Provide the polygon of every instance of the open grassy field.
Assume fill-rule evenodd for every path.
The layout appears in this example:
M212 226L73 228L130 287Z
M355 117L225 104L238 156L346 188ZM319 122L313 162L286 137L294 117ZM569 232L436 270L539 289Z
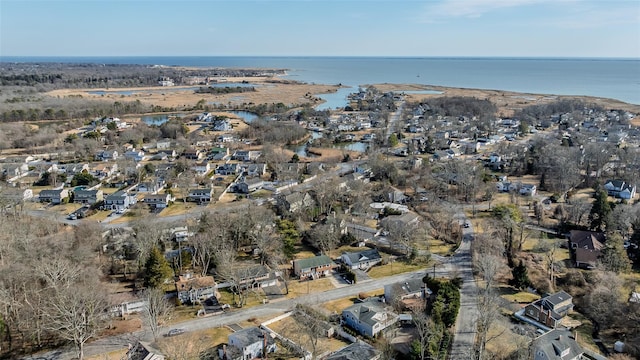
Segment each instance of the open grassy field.
M404 261L395 261L385 265L374 266L367 274L372 278L380 278L422 269L426 269L428 264L411 263Z
M316 279L318 280L296 281L290 281L288 285L289 293L287 294L287 298L295 298L299 296L308 294L313 293L317 293L327 291L335 288L330 279L326 278Z

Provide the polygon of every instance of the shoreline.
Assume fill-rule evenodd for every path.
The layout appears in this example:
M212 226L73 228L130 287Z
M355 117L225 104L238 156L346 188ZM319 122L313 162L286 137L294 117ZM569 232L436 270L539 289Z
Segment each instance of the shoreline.
M346 85L340 84L332 85L300 82L300 81L284 79L278 77L224 77L230 84L245 81L257 84L255 92L220 94L204 94L196 93L192 89L203 85L183 85L167 87L156 86L150 87L70 89L57 89L44 94L53 97L81 96L93 100L101 100L106 102L125 101L139 101L149 104L175 108L174 112L188 106L195 105L198 101L205 100L208 105L225 104L240 106L250 103L258 104L263 103L282 102L289 105L301 105L308 104L314 106L324 103L324 100L318 101L318 95L334 93ZM382 83L378 84L363 84L362 87L373 86L383 92L391 91L405 94L408 101L423 101L434 98L450 96L476 97L492 101L498 109L496 116L505 117L511 116L518 110L528 106L548 103L563 99L575 99L601 106L608 109L619 109L640 114L640 105L625 102L615 99L581 95L544 94L493 89L464 88L410 83ZM410 93L414 91L437 91L438 93L428 94ZM137 92L129 95L119 94L124 91ZM104 94L93 94L89 92L104 92Z

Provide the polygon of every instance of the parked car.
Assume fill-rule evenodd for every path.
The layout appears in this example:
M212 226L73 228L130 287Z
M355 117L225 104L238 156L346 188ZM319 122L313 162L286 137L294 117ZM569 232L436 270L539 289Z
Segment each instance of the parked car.
M166 334L164 335L168 337L175 336L182 334L186 331L185 330L181 328L174 328L176 329L172 329Z
M465 221L463 226L465 227L463 228L468 228L470 227L470 223L467 221Z

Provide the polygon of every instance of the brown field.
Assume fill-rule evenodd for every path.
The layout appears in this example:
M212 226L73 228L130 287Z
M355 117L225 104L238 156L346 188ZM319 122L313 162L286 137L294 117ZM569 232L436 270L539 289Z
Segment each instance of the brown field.
M323 101L312 95L317 94L334 92L340 87L336 85L321 85L290 82L268 82L269 78L232 78L233 83L245 80L258 85L255 92L220 94L198 94L193 91L191 86L159 87L127 88L126 91L139 91L131 95L124 95L116 93L125 89L62 89L49 92L49 96L58 97L75 96L80 95L85 98L103 100L111 102L120 101L134 101L139 100L144 104L160 105L164 107L183 108L193 107L198 101L203 100L209 105L214 103L239 105L252 103L257 104L280 102L290 105L312 103L319 103ZM105 95L90 94L89 91L106 91ZM168 90L165 92L158 91L164 89Z

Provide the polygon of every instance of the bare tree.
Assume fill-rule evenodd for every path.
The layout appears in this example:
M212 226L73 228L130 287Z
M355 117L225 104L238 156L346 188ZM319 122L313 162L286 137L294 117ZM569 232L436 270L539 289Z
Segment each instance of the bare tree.
M173 314L173 306L169 303L165 297L165 294L163 290L158 288L148 288L144 293L142 298L146 303L142 314L143 322L150 330L155 340L157 341L159 334L159 327L167 321L170 320Z
M54 332L61 338L72 342L75 346L78 359L84 359L84 346L86 342L97 335L103 328L108 306L105 295L97 284L86 281L77 282L72 286L66 286L52 291L49 300L49 307L44 314L46 318L46 328L50 331Z
M424 307L423 306L417 307L412 310L412 319L417 335L417 339L420 345L420 360L426 360L429 353L429 346L434 338L440 334L435 323L433 322L431 318L426 315Z

